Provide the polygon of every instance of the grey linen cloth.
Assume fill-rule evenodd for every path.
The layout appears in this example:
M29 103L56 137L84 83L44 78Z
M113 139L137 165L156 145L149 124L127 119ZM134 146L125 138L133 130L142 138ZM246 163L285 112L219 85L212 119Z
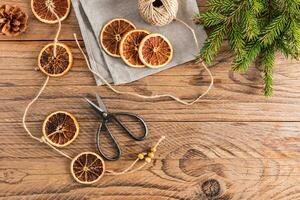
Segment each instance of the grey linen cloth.
M131 82L161 71L189 61L193 60L199 50L196 47L192 33L188 28L178 21L174 21L168 25L161 27L152 26L143 21L138 12L138 0L72 0L73 5L79 24L90 62L92 68L98 72L108 81L117 85ZM135 24L138 29L145 29L151 32L160 33L166 36L172 44L174 49L174 56L171 62L166 66L162 68L156 69L145 68L139 69L129 67L119 58L114 58L106 54L105 52L99 44L99 35L103 26L113 18L124 18L129 20ZM196 0L179 0L179 9L177 17L191 26L196 32L200 47L202 47L207 36L203 28L195 25L192 20L194 13L199 12ZM98 85L102 85L102 81L97 77L95 77Z

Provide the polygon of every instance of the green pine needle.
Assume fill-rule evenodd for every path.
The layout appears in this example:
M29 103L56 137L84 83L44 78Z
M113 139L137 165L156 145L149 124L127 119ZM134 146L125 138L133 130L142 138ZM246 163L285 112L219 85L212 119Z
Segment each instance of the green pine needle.
M198 61L202 59L206 62L206 63L211 64L212 61L215 55L216 55L220 48L224 39L226 32L226 27L224 24L221 26L219 26L214 29L210 34L205 42L203 47L200 52L200 54L197 58Z
M263 54L262 59L262 65L264 68L264 79L265 83L264 92L265 96L272 96L273 92L273 68L275 61L275 54L274 49L273 47L269 47Z
M213 11L221 13L219 14L224 14L229 13L233 11L235 7L235 4L232 3L232 0L208 0L210 1L206 1L206 6L208 11Z
M243 32L242 27L237 25L238 24L232 24L232 26L229 35L228 39L229 41L230 48L238 55L244 54L245 48L245 43L244 39L245 39Z
M258 24L258 21L253 11L251 10L249 10L245 12L245 16L244 20L245 26L245 30L244 30L248 39L251 40L258 36L258 35L260 32Z
M277 48L285 57L285 58L289 58L289 57L292 53L291 49L290 49L284 41L283 38L278 40L277 40L275 44Z
M271 21L269 25L265 27L262 31L262 35L260 39L260 40L265 46L270 45L272 44L277 36L280 35L283 30L284 29L287 22L287 21L284 15L279 15L281 16L278 16Z
M265 1L256 0L252 0L252 1L250 0L251 7L252 5L253 10L256 14L261 13L265 8Z
M248 68L251 63L255 60L260 53L261 51L261 46L259 42L255 42L257 43L250 44L246 47L246 51L244 53L241 57L236 57L235 61L234 62L234 68L233 66L234 71L236 71L245 72Z
M271 96L273 92L273 80L272 75L275 62L275 52L280 51L287 57L291 57L296 59L300 59L300 0L206 0L206 12L195 16L196 20L206 27L209 27L212 31L208 35L203 47L197 57L198 61L203 60L208 63L211 63L219 51L224 40L228 39L229 45L235 56L233 64L233 69L237 71L246 71L252 63L254 63L258 58L262 58L262 65L264 70L265 92L265 96Z
M204 26L209 27L222 23L224 23L225 19L225 16L217 12L211 11L207 12L206 12L202 14L199 14L195 16L196 20L200 21L198 22L203 22Z

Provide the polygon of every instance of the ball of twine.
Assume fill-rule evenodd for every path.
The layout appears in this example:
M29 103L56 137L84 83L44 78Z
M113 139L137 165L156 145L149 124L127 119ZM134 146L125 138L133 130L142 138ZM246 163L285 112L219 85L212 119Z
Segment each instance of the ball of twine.
M152 25L159 26L163 26L168 24L172 22L176 18L178 10L178 1L176 0L138 0L138 6L139 12L142 18L148 23Z

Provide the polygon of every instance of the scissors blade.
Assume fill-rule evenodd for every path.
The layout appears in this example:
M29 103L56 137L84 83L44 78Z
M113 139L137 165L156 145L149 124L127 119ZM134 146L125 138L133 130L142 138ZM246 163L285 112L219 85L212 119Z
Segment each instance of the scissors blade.
M96 97L99 107L106 112L107 112L107 109L104 103L101 98L97 93L96 96Z
M99 112L102 114L107 112L105 111L94 103L88 99L87 98L83 98L91 105L89 106L93 106L91 107L98 112Z

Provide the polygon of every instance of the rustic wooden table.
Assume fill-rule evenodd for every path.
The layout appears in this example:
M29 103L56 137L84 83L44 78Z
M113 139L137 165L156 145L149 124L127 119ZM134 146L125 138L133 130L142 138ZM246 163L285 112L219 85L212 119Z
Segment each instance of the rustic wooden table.
M95 82L74 42L72 33L81 34L73 11L64 23L60 39L72 48L75 59L73 70L62 78L51 78L50 83L39 100L30 111L27 124L35 135L40 136L42 123L47 114L57 110L65 110L75 114L81 125L80 137L64 151L74 156L81 152L95 150L95 132L98 121L97 117L81 98L90 93L99 92L111 111L128 111L140 114L148 121L150 128L150 137L145 142L133 142L125 136L117 135L125 152L120 162L107 162L107 168L117 170L129 164L136 158L136 154L153 144L162 135L166 135L167 139L160 148L157 159L150 165L138 172L117 177L105 176L99 183L87 187L76 183L70 175L69 161L56 153L43 144L38 143L27 136L22 126L21 119L26 106L40 88L46 77L36 70L37 56L42 47L51 41L56 31L56 26L41 23L33 17L28 0L2 0L1 4L15 4L20 6L30 14L30 27L26 34L16 38L0 37L0 100L0 199L99 199L103 200L124 199L149 199L153 200L172 199L264 199L300 199L300 125L299 121L300 117L300 62L284 59L282 55L277 55L274 77L275 83L275 92L272 98L262 97L262 81L259 70L254 67L244 74L230 72L232 57L226 50L226 44L211 69L215 77L215 84L213 89L205 99L193 106L187 107L166 99L159 101L148 101L114 94L105 87L95 87ZM186 99L194 97L205 90L209 83L209 77L203 69L191 62L118 88L123 90L139 92L147 95L166 92L177 94Z

